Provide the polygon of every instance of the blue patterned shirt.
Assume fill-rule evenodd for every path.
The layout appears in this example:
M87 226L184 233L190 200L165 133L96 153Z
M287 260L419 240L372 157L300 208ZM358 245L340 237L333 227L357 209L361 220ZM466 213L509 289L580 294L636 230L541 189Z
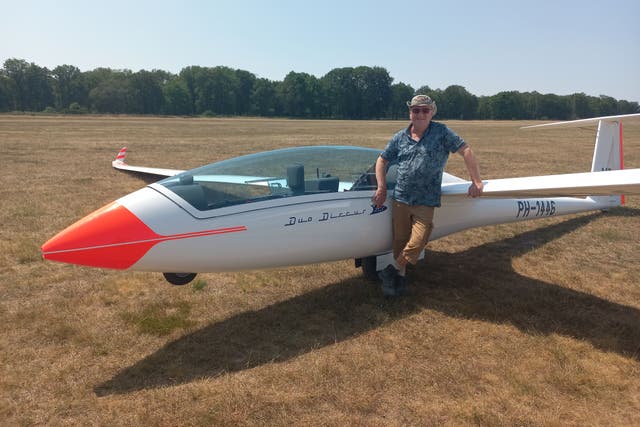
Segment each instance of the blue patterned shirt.
M396 186L394 190L393 198L398 201L410 205L422 205L438 207L441 205L441 188L443 172L450 153L458 151L465 143L463 139L445 125L441 123L432 121L419 142L412 140L410 131L411 126L396 133L389 142L381 155L386 160L391 163L398 163Z

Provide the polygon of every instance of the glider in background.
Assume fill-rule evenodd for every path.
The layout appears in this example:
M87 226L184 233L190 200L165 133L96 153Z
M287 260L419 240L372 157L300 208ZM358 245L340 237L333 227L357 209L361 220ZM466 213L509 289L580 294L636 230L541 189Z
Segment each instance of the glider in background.
M374 164L381 150L344 146L314 146L283 149L237 157L187 171L132 166L125 163L126 148L122 149L113 163L114 168L128 172L165 178L115 201L87 216L56 235L41 247L44 259L101 268L164 272L165 278L173 284L189 283L197 273L257 269L314 263L354 258L367 276L374 278L378 263L384 266L391 247L391 205L374 208L370 202L376 187ZM466 196L469 182L445 173L442 186L442 207L436 210L431 241L469 228L607 209L625 203L622 194L640 194L640 169L623 169L622 148L622 119L640 118L640 113L537 126L581 125L599 122L591 172L490 180L484 181L484 196L474 199ZM387 174L389 191L395 183L394 164Z

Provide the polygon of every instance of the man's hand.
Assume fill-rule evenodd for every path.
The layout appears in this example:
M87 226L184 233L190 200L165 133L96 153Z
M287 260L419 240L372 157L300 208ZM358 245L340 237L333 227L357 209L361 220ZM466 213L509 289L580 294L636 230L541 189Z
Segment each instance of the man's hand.
M386 200L387 195L387 191L386 188L384 188L378 187L372 199L372 203L377 207L381 207L384 203Z
M382 156L379 156L376 162L375 169L377 188L372 198L372 202L375 206L379 208L383 205L385 201L387 196L386 179L386 171L388 163Z
M480 197L483 193L483 184L481 180L480 182L476 183L472 183L468 189L468 196L473 197L473 198Z
M471 178L472 183L468 190L468 196L475 198L481 196L483 192L483 183L481 179L479 171L478 162L470 146L465 143L458 152L463 158L469 174Z

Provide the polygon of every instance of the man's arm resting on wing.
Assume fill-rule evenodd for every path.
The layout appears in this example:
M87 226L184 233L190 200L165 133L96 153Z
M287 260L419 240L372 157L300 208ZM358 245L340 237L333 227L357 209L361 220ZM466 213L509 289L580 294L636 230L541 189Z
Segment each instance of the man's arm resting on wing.
M387 196L386 179L386 172L388 161L381 156L379 156L376 162L375 171L376 174L377 188L374 194L373 199L374 204L378 207L382 206L385 201Z
M472 183L468 190L468 195L472 197L478 197L482 195L483 191L483 183L480 177L478 162L476 157L469 145L465 144L457 152L463 157L466 167L471 178Z

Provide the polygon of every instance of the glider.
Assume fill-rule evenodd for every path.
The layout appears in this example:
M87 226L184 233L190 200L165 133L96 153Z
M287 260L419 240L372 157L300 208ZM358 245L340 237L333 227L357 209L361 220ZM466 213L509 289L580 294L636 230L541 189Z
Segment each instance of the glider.
M188 171L133 166L126 163L126 147L120 151L111 166L122 171L165 178L117 200L85 217L53 237L42 246L43 257L48 260L101 268L162 272L171 284L187 284L199 273L258 269L314 263L353 258L368 277L375 277L379 266L387 265L391 245L391 206L388 202L378 209L370 203L376 186L374 165L381 150L348 146L312 146L274 150L229 159ZM538 126L582 125L598 122L598 128L591 172L581 173L486 180L482 198L466 197L469 181L444 173L442 207L436 210L431 241L469 228L607 209L624 204L624 194L640 194L640 169L623 169L622 119L638 119L639 114L547 124ZM395 183L395 167L392 163L387 174L389 191Z

